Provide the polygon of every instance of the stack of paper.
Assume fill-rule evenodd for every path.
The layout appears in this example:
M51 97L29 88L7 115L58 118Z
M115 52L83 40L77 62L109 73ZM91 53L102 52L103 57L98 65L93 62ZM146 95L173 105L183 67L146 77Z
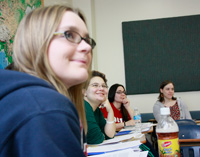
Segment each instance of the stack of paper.
M143 134L129 133L129 134L121 136L116 136L112 139L102 141L104 142L100 144L99 145L109 144L121 142L135 139L141 138L143 135Z
M144 132L149 131L151 127L156 125L157 124L149 123L141 123L141 128L143 133ZM127 126L127 127L119 131L121 132L126 131L130 131L134 132L135 130L135 126Z
M110 153L107 153L95 155L89 156L90 157L147 157L148 151L138 152L136 152L131 149L127 149L123 150Z
M139 147L141 144L139 140L136 141L122 142L111 144L105 144L92 147L88 147L87 151L89 156L92 155L97 157L101 156L102 157L110 156L109 157L127 157L131 155L133 156L134 154L134 157L138 155L141 155L141 153L146 157L148 153L148 151L145 153L141 152L140 148Z
M146 135L139 133L134 133L134 127L130 127L120 130L113 139L106 140L102 143L97 145L88 145L88 150L87 148L88 154L89 156L100 157L127 157L132 156L137 157L146 157L148 153L148 151L145 152L144 150L142 153L139 147L141 144L140 140L135 140L137 139L141 139L141 138ZM148 124L141 123L143 124L142 127L145 128L150 128L152 125L148 123Z

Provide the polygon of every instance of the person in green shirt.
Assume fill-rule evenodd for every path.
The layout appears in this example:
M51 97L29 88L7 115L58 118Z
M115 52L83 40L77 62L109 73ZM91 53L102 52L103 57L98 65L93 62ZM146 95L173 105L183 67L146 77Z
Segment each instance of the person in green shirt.
M108 90L107 82L106 78L104 74L97 71L92 71L92 75L90 79L86 84L86 86L84 92L84 98L85 110L88 128L87 135L87 143L90 144L97 144L101 143L106 139L112 138L114 137L116 128L114 120L114 114L109 102L107 98ZM108 115L107 119L106 121L103 115L103 114L99 108L99 106L106 108Z

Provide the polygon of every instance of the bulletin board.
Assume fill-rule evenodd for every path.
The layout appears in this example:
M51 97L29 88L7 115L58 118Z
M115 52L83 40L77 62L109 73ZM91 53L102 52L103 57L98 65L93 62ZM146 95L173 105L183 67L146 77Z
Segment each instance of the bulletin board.
M14 37L17 29L18 25L23 17L25 15L34 9L40 7L44 5L44 1L42 0L0 0L0 69L3 69L12 62L12 50Z
M175 86L175 91L179 92L194 91L200 91L200 15L195 15L191 16L188 16L169 18L146 20L122 22L122 26L125 70L126 84L127 94L139 94L158 93L161 82L165 80L170 80L174 82Z

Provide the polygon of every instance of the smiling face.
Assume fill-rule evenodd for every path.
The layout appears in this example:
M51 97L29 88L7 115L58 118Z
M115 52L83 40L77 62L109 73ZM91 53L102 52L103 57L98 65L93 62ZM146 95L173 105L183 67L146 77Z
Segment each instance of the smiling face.
M105 101L107 97L108 91L107 86L103 79L101 77L95 76L97 77L93 77L90 81L89 85L86 91L85 90L85 95L87 96L84 98L92 104L98 105Z
M114 101L120 103L122 103L124 98L126 98L126 96L124 88L121 86L119 86L116 91Z
M60 78L67 88L69 88L75 85L82 83L86 81L88 77L88 70L90 66L91 62L92 55L91 52L92 49L90 45L83 40L78 44L69 41L62 35L56 35L52 40L49 46L48 51L48 58L50 65L52 69L59 78ZM88 31L86 26L84 22L78 15L70 11L66 11L57 30L55 31L60 32L62 32L70 30L74 31L81 35L83 37L88 37Z
M167 84L166 87L165 85L163 89L160 89L160 91L163 95L165 99L172 99L172 98L174 94L174 85L171 83Z

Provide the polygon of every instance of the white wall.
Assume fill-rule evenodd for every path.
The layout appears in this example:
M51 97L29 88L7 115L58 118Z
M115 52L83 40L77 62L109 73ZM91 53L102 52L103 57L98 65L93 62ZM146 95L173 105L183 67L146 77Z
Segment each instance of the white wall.
M200 1L198 0L156 0L101 0L70 0L69 2L75 7L79 8L84 12L87 19L88 27L92 37L97 41L97 45L94 51L94 55L93 66L95 70L98 70L106 74L108 81L108 85L110 86L115 83L120 83L125 85L124 57L123 54L122 29L121 23L125 21L129 21L151 19L192 15L200 14ZM145 94L143 95L132 95L127 97L131 100L132 107L137 106L142 113L150 113L156 100L157 100L158 94ZM175 96L180 97L185 101L188 106L189 110L200 110L200 91L196 92L189 92L175 93ZM48 0L44 0L48 5ZM58 0L65 2L68 0Z
M65 5L72 6L72 0L44 0L44 6L54 5L57 4L61 4Z
M149 1L141 0L96 0L95 3L96 39L97 43L97 66L98 70L105 73L107 77L109 86L115 83L120 83L125 85L124 57L123 54L122 28L122 22L127 21L141 20L150 19L154 19L168 17L175 17L180 16L200 14L200 0L194 0L191 1L187 0L153 0ZM146 94L144 95L132 95L127 97L130 99L132 105L138 107L142 113L147 113L152 112L152 109L155 102L157 100L158 94ZM200 110L200 91L198 92L193 92L175 93L175 96L181 97L185 101L189 108L189 110ZM158 86L159 89L159 83Z

